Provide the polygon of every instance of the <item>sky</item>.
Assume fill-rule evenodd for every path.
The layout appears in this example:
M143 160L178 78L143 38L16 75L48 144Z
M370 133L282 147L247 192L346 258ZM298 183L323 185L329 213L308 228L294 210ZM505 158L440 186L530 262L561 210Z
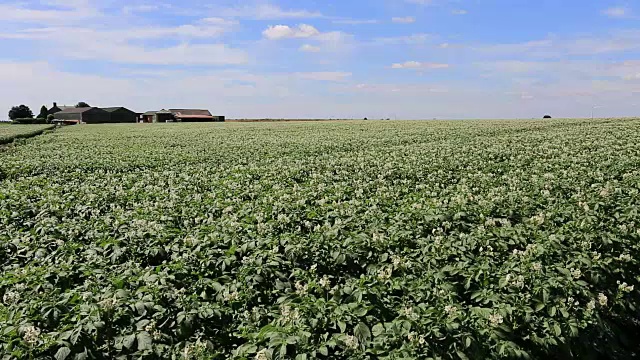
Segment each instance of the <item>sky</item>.
M399 119L538 118L548 113L555 117L603 117L640 115L640 0L255 0L239 1L213 0L0 0L0 120L13 105L26 104L36 113L43 104L73 105L81 100L95 106L124 106L139 112L169 108L208 108L213 114L236 118L395 118Z

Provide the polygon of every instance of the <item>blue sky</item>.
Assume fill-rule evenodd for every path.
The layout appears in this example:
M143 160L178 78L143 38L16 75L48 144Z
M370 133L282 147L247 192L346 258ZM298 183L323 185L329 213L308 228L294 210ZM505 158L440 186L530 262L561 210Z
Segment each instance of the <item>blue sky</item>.
M632 116L640 114L640 5L637 1L521 0L367 0L338 1L288 0L210 1L199 0L167 1L131 0L0 0L0 78L0 109L23 103L37 109L44 103L71 104L81 100L97 106L123 105L138 111L176 107L208 108L213 112L235 118L251 117L440 118L537 118L548 112L557 117L587 117L593 108L599 116Z

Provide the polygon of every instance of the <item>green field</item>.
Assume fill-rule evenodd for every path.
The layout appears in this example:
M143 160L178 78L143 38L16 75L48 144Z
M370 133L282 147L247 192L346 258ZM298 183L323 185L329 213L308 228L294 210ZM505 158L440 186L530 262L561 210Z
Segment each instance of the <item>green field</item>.
M546 359L628 358L638 350L640 298L640 119L602 120L504 121L377 121L364 122L90 125L66 127L0 151L0 351L6 358L107 359L119 358L232 359L451 359L525 358Z
M4 124L0 124L0 145L12 142L15 138L28 137L41 132L44 130L52 128L52 125L22 125Z

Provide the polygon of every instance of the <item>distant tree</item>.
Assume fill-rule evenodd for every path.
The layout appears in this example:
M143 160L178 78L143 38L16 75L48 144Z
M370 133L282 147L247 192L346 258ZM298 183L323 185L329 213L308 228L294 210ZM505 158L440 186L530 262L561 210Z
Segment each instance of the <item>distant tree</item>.
M546 115L542 118L546 119L550 119L553 118L549 115Z
M51 123L55 118L56 117L52 114L48 114L50 115L47 115L46 120L47 118L47 123Z
M74 107L79 108L87 108L92 107L87 103L82 101L80 102Z
M11 108L8 115L11 120L13 120L21 118L32 118L34 117L33 113L29 107L25 105L18 105L20 106L15 106Z
M40 112L37 118L42 119L46 119L48 115L48 110L46 106L44 105L43 105L40 110Z

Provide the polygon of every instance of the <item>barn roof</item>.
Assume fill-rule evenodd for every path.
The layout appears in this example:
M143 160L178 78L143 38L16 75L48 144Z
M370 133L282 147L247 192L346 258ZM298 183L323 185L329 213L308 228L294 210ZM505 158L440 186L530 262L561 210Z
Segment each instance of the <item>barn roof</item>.
M121 109L130 110L123 107L104 107L100 109L107 111L108 112L113 112L118 110Z
M154 115L158 112L156 111L148 111L144 113L142 114L144 115L148 115L146 116L150 115Z
M212 115L208 110L200 109L168 109L178 117L189 117L193 118L204 117L212 117Z
M58 114L63 114L82 113L93 109L97 109L94 107L82 108L78 108L72 107L74 108L67 108L57 113Z

